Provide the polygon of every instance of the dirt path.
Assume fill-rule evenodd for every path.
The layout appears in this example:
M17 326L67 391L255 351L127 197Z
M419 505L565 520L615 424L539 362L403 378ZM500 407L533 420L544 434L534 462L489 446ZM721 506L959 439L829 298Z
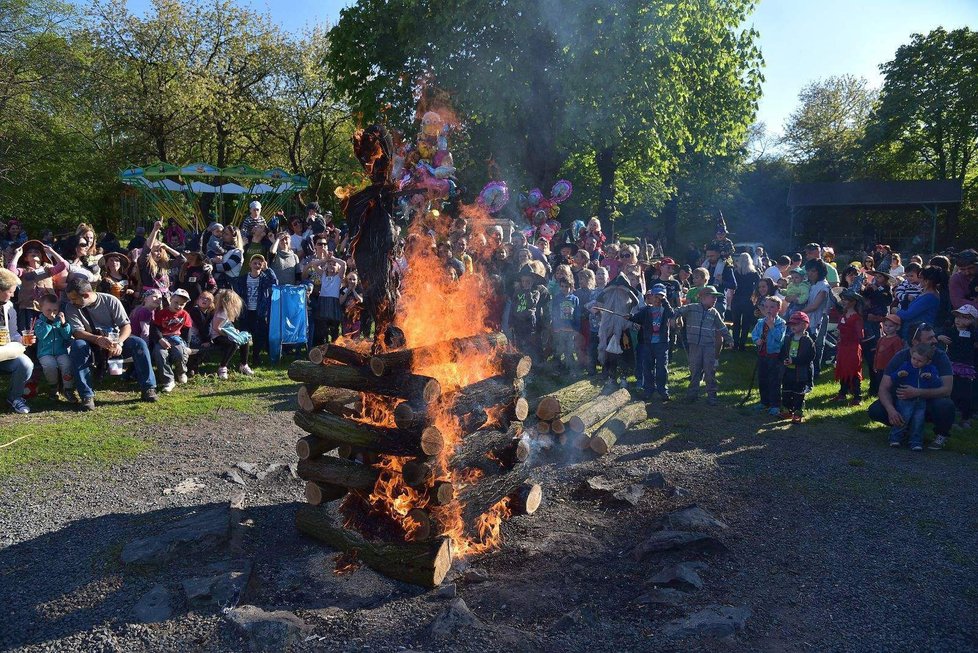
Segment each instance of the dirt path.
M430 625L452 603L449 597L387 580L365 568L340 577L332 573L333 553L297 534L291 521L302 487L283 467L261 480L238 469L238 482L227 471L238 462L253 463L262 474L273 464L292 462L297 432L285 410L260 417L226 414L217 426L150 432L159 446L128 462L92 469L79 464L0 480L0 551L0 648L27 650L243 650L249 643L214 604L188 607L183 582L200 575L205 564L229 557L254 564L240 603L296 613L307 626L291 643L292 650L467 650L619 651L648 650L815 651L978 650L974 616L978 610L978 516L974 496L976 459L946 452L921 455L886 449L882 430L869 433L809 424L791 430L729 407L713 411L709 423L699 423L702 407L676 403L652 407L653 419L627 435L609 457L564 466L543 462L534 475L545 486L545 504L533 518L516 518L505 526L506 546L450 577L472 615L451 611L444 635ZM227 549L180 557L160 567L123 566L119 555L134 538L156 533L204 505L221 511L244 491L246 507ZM651 556L636 562L632 549L657 529L664 514L695 503L730 526L719 534L730 553ZM751 612L744 630L722 641L666 635L669 623L711 606L747 607ZM701 562L702 589L680 593L675 607L647 603L651 578L663 565L685 559ZM158 584L172 595L173 617L160 624L134 624L133 606ZM642 484L645 492L637 507L580 489L585 480L600 475L616 485ZM201 487L186 494L164 493L190 478ZM257 635L267 646L279 640Z

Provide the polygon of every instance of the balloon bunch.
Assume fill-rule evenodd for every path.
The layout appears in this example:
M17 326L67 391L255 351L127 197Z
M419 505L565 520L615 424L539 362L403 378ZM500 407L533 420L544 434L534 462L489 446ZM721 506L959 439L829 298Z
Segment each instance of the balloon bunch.
M564 180L559 180L552 187L549 198L544 196L543 192L537 187L526 194L521 194L519 198L520 206L533 231L534 238L541 237L550 240L561 228L561 224L555 220L560 210L559 204L563 203L571 196L573 189L571 182Z
M416 215L424 215L437 202L454 199L458 191L452 154L448 149L448 133L451 128L436 111L428 111L422 117L421 128L416 145L405 144L395 158L394 175L400 191L409 191L402 195L399 204L405 219L409 220Z

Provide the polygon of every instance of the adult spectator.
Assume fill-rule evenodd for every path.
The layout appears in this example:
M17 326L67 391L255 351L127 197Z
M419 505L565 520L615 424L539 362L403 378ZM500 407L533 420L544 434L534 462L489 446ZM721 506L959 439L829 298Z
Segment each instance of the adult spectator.
M707 258L703 265L710 273L708 284L721 292L717 298L715 307L722 317L723 316L737 287L737 283L733 268L728 263L728 259L721 258L721 244L715 241L709 244L706 252Z
M8 404L17 414L26 414L30 412L30 408L24 398L25 386L33 371L33 364L30 358L20 349L0 358L0 374L10 375L7 399ZM0 329L5 330L6 340L13 343L22 343L22 338L17 322L17 310L11 300L21 281L15 273L5 269L0 269ZM7 348L14 349L17 345L9 344ZM0 344L0 351L4 348Z
M129 242L126 248L130 252L138 249L142 249L146 242L146 231L144 226L138 226L135 231L135 236Z
M762 271L771 266L771 260L762 246L756 246L753 262L758 271Z
M804 249L804 256L807 270L807 262L815 260L824 260L823 256L822 247L817 243L808 243ZM825 278L830 288L839 286L839 275L837 270L829 263L825 263L826 267L826 274ZM816 319L810 315L812 325L817 323ZM834 252L833 250L830 257L834 258Z
M809 331L813 334L817 332L823 317L830 308L829 296L832 290L826 280L828 266L821 259L813 259L806 262L804 268L811 287L809 293L808 303L801 310L809 316L810 320Z
M920 284L921 292L910 304L906 309L901 309L895 312L902 320L901 336L906 339L913 333L920 323L937 324L941 307L941 292L944 275L942 270L934 266L928 266L920 273Z
M734 274L736 281L736 287L733 293L731 307L733 322L733 335L735 348L741 351L746 350L746 342L756 321L754 317L754 306L752 299L760 278L751 256L745 252L741 252L737 257L734 268Z
M978 280L976 276L978 272L978 253L972 248L959 253L956 258L956 271L951 275L949 283L950 301L952 308L956 310L964 305L970 305L978 308Z
M88 280L78 277L69 280L66 290L66 295L70 303L65 306L65 316L72 329L73 342L70 348L69 355L75 372L76 382L83 410L90 411L95 409L92 368L99 356L132 358L134 375L142 390L141 397L143 401L157 402L156 380L147 343L141 338L132 335L130 322L120 300L108 294L96 293Z
M787 276L788 272L791 268L791 258L785 255L781 255L775 260L773 265L764 270L762 277L773 280L775 282Z
M274 273L280 284L287 285L296 285L302 283L302 269L299 258L290 247L290 234L283 230L272 243L270 250L270 258L269 267Z
M944 447L954 421L955 407L950 397L953 385L953 374L951 362L946 353L938 349L935 353L932 363L937 368L941 381L941 387L933 389L922 389L904 385L895 388L891 376L910 360L910 348L918 344L931 344L937 346L938 342L933 326L926 324L919 324L912 337L910 346L895 354L886 367L880 382L878 398L869 408L869 415L874 421L896 427L905 425L905 421L896 408L894 399L898 398L903 400L922 399L926 401L925 420L934 425L935 439L929 448L933 450L938 450Z

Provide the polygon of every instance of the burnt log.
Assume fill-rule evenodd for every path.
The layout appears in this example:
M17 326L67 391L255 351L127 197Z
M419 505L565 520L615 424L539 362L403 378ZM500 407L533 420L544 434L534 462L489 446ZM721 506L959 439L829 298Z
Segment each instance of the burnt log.
M299 382L365 392L404 399L416 402L420 405L429 404L437 399L441 394L441 384L432 377L410 374L394 374L382 377L376 377L358 368L342 365L317 365L308 361L294 361L290 366L288 372L289 378Z
M604 395L582 405L568 415L564 421L567 429L576 434L582 434L592 428L631 401L630 392L624 387L608 395Z
M447 481L438 481L430 488L428 493L429 499L434 505L443 506L448 504L455 499L455 490L453 484Z
M476 431L465 436L456 446L449 464L450 468L458 471L466 469L479 469L488 475L497 473L500 467L510 466L516 462L516 453L519 435L522 431L522 425L517 426L515 422L507 431L489 430Z
M420 436L414 432L393 428L374 426L342 418L327 412L313 413L297 411L294 416L295 424L312 435L342 445L396 455L425 456L439 454L444 446L444 439L437 427L427 427Z
M511 496L510 509L514 515L530 515L536 512L542 501L542 488L539 484L529 481L525 481Z
M375 376L384 376L390 374L407 372L429 365L455 361L470 353L481 353L489 357L495 349L506 346L508 342L506 336L499 331L444 341L416 348L392 351L372 356L369 361L369 367Z
M520 488L529 478L529 467L525 464L519 464L514 467L501 473L481 477L477 481L458 490L457 495L458 500L462 506L462 520L472 530L478 522L478 519L503 499L510 496Z
M505 352L499 355L500 366L504 375L511 379L517 380L525 378L529 373L532 367L532 359L528 356L518 352Z
M336 523L331 514L321 506L301 506L296 513L296 525L300 531L327 544L337 551L355 552L358 559L377 571L394 579L424 587L435 587L442 582L450 569L452 556L450 539L442 537L426 542L393 543L367 540L354 531L346 529Z
M330 456L326 456L316 460L300 460L298 464L297 475L304 480L357 490L372 491L380 473L376 468L363 464Z

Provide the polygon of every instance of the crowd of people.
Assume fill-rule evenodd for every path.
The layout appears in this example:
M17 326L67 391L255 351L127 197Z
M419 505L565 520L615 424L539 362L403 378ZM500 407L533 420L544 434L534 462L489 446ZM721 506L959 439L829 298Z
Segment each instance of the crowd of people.
M970 428L978 315L978 253L970 249L948 256L906 258L882 244L837 263L834 249L811 242L799 252L771 258L761 249L737 253L723 226L703 249L691 245L680 263L648 246L607 238L597 218L562 232L542 235L489 223L477 228L458 216L443 239L415 229L398 243L397 266L403 273L415 256L436 257L448 282L477 273L485 290L491 328L503 330L520 350L568 375L585 374L625 387L630 376L649 399L671 400L670 363L681 349L691 375L685 398L695 402L705 386L706 402L717 404L717 360L723 346L756 353L757 409L798 424L803 420L805 399L828 360L839 384L835 402L861 405L864 391L877 398L869 408L870 417L891 427L890 445L923 449L923 422L934 423L933 449L943 448L954 426ZM200 234L157 222L148 234L141 231L124 248L112 233L97 239L93 227L82 223L71 237L29 239L21 225L11 220L0 234L5 264L0 281L3 321L0 326L0 372L11 375L8 403L17 413L29 413L28 399L42 382L53 399L62 396L88 410L94 409L94 388L102 374L122 372L122 359L132 359L127 375L140 385L143 400L152 401L199 372L202 363L213 357L219 378L226 379L236 354L239 374L250 375L267 351L272 286L305 284L309 290L310 344L372 336L373 325L361 308L362 294L346 231L314 202L305 207L305 215L261 217L262 205L253 201L241 227L212 223ZM6 349L6 341L20 343L25 351Z

